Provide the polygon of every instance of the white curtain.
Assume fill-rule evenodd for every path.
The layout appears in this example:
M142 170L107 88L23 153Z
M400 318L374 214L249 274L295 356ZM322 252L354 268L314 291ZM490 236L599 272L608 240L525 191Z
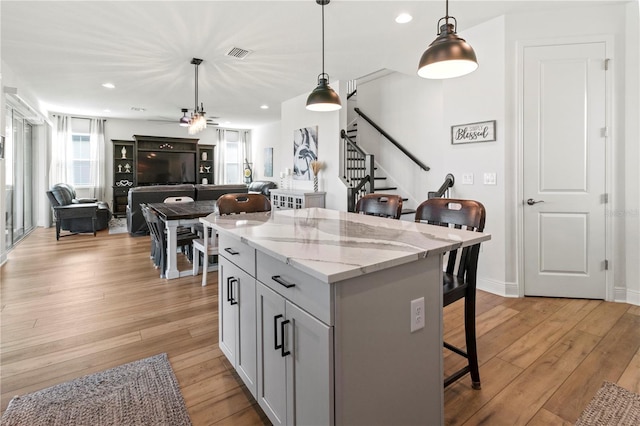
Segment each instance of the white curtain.
M217 184L224 184L225 182L226 168L225 163L226 159L225 134L226 130L217 128L216 131L217 157L217 163L215 167L216 171L215 182Z
M71 130L71 118L67 116L55 115L54 118L55 129L52 139L51 160L49 174L49 185L50 187L58 183L67 183L71 180L68 174L67 159L70 155L70 144L72 135Z
M90 185L92 193L90 196L99 200L103 200L105 196L105 119L90 119L90 155L91 159L90 178Z
M252 149L251 140L250 135L251 137L250 131L246 130L240 131L240 135L242 143L242 157L246 164L248 162L252 170L255 170L252 161ZM244 170L244 166L242 169Z

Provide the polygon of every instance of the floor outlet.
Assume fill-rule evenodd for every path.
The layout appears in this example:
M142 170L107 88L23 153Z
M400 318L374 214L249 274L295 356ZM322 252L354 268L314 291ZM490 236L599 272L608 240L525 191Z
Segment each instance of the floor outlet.
M424 297L420 297L422 298L411 300L411 332L416 331L425 327L424 310Z

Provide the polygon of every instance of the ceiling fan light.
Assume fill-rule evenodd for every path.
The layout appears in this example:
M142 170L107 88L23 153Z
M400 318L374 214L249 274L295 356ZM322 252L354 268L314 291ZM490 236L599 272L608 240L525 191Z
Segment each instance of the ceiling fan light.
M341 109L342 105L338 94L329 86L327 78L321 77L318 80L318 85L307 98L306 109L313 111L327 112L328 111L335 111Z
M191 135L198 133L203 130L206 129L207 125L206 118L201 114L195 114L192 119L188 129L188 133Z
M190 117L187 116L187 109L182 109L183 114L183 118L182 116L179 121L179 125L183 127L188 127L190 123Z

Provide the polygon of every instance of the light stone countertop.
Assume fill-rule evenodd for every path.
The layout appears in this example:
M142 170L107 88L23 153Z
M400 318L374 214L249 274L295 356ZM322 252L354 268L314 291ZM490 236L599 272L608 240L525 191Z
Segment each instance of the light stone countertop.
M202 223L215 229L218 233L231 236L324 282L332 283L418 260L425 257L439 254L456 248L475 244L490 239L490 234L458 230L444 227L318 208L309 208L294 210L274 210L270 212L220 216L215 213L200 219Z

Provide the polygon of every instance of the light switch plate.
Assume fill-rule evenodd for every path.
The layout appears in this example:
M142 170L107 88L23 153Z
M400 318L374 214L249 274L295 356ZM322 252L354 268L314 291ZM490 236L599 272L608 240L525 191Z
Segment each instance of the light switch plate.
M462 184L467 185L473 185L474 181L474 177L473 173L466 173L462 175Z
M497 180L496 173L484 173L484 184L487 185L495 185L497 184Z

